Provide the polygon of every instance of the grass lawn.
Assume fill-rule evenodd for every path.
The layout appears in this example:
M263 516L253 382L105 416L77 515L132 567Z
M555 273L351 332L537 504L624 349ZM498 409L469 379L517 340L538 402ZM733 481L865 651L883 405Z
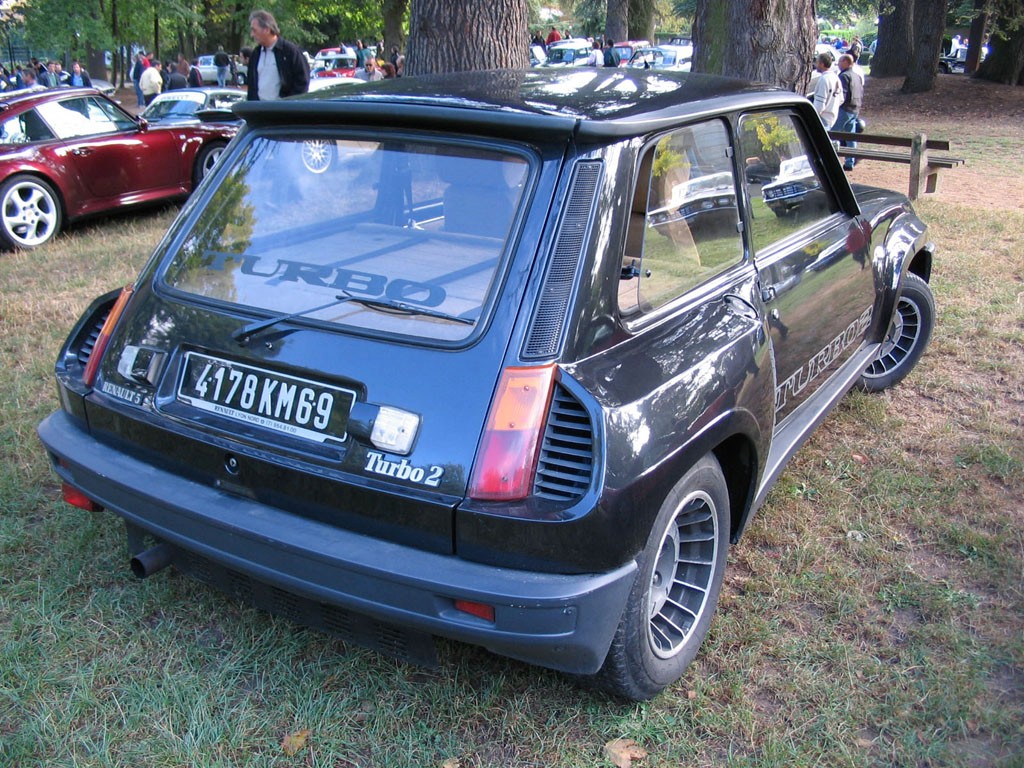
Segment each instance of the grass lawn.
M432 766L437 768L609 766L627 764L615 739L632 740L633 766L1024 766L1024 197L1014 193L1024 170L1024 120L979 118L969 123L949 110L911 112L896 96L868 80L872 133L919 131L952 140L969 165L944 174L939 192L916 205L940 249L932 278L939 318L931 347L916 371L899 388L878 397L851 393L794 459L745 537L731 552L722 602L708 641L683 680L650 703L624 706L561 676L455 643L440 643L440 668L429 671L376 655L248 608L169 570L140 583L131 576L121 522L109 513L90 514L63 504L34 429L57 404L51 367L62 339L93 297L133 279L176 212L170 209L105 219L75 228L50 246L30 253L0 253L0 559L0 766ZM863 163L852 178L906 189L906 166L876 167ZM1024 101L1020 88L998 92Z

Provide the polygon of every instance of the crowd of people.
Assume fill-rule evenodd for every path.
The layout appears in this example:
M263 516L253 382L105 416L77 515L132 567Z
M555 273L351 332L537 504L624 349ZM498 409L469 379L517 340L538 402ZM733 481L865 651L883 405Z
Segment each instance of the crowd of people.
M16 65L12 71L5 66L0 69L0 91L10 91L41 86L51 88L74 86L92 87L91 77L78 60L73 61L70 70L64 70L62 62L55 60L41 61L33 57L28 64Z

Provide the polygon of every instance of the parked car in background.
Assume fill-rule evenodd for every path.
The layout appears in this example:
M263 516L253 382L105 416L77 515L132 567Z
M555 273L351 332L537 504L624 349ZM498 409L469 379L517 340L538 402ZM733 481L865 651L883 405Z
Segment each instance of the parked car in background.
M160 94L146 107L141 116L151 124L171 125L196 124L203 121L220 120L234 121L238 118L230 111L233 104L246 98L246 92L237 89L209 87L170 90Z
M214 53L198 56L196 65L199 70L204 86L217 85L217 68L214 63ZM230 83L230 74L228 80Z
M681 46L666 45L638 49L628 63L628 67L643 69L661 69L681 71L690 71L691 66L692 48L687 49Z
M104 95L113 100L117 90L113 83L107 80L95 78L90 78L92 87Z
M314 59L310 73L310 78L339 77L352 77L356 71L357 56L352 48L342 48L340 49L326 49L319 52Z
M146 577L170 564L236 597L392 654L429 662L435 635L473 643L500 654L582 676L624 699L649 699L681 677L710 629L729 555L794 453L852 387L881 392L908 375L927 347L935 317L928 281L935 249L906 195L850 185L812 103L797 94L730 79L667 71L540 69L405 78L234 108L246 122L191 205L184 209L132 285L99 297L73 328L55 364L60 407L38 429L68 502L93 511L104 508L125 519L132 571ZM775 174L788 161L807 166L817 182L791 217L772 217L760 185L745 183L745 170L757 162Z
M367 81L362 79L352 76L335 75L327 77L311 77L309 83L308 92L312 93L335 87L341 87L345 88L361 84Z
M939 64L939 71L946 74L963 73L966 71L966 63L968 51L966 47L959 48L950 55L944 55L940 57ZM979 59L983 62L987 54L987 47L983 47Z
M0 248L31 248L49 242L68 221L133 205L187 196L207 173L238 128L237 124L152 125L132 115L94 89L71 88L23 91L0 95Z
M593 48L593 43L584 38L572 38L554 43L546 49L547 58L540 66L547 67L585 66Z
M642 48L651 48L651 43L646 40L630 40L615 43L612 48L619 60L619 66L624 67L628 65L636 51Z

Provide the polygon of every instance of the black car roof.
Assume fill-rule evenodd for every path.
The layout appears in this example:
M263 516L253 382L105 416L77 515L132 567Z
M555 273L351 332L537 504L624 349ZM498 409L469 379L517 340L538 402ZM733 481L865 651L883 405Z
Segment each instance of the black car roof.
M465 132L479 131L514 136L546 136L552 138L575 133L579 138L596 140L644 134L687 118L731 109L794 103L799 98L789 92L736 79L681 72L579 67L564 69L493 70L401 78L321 91L280 101L238 103L232 108L251 125L282 123L336 123L341 116L348 122L376 125L424 127L453 127Z

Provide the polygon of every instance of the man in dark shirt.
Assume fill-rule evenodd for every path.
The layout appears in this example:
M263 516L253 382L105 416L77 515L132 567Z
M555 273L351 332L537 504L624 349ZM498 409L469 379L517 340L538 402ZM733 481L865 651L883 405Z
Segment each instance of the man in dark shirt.
M840 70L839 77L843 92L843 101L839 108L836 122L834 126L835 130L852 133L857 132L859 111L862 104L864 88L864 80L862 74L856 69L854 57L849 54L842 54L837 61ZM856 161L851 157L846 157L843 170L852 171ZM856 143L852 141L843 141L841 146L855 147Z
M295 44L280 37L279 27L273 15L263 9L250 13L251 33L257 44L249 63L248 74L248 100L273 100L307 92L309 83L309 71L308 64L301 50Z

